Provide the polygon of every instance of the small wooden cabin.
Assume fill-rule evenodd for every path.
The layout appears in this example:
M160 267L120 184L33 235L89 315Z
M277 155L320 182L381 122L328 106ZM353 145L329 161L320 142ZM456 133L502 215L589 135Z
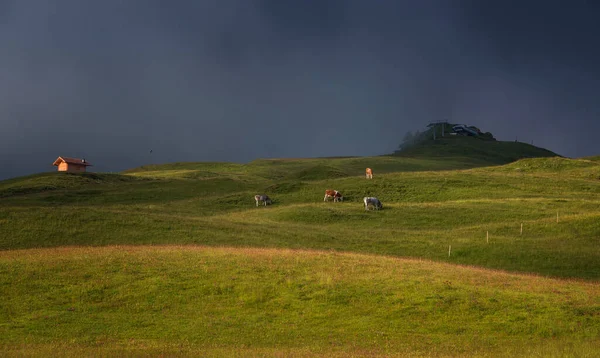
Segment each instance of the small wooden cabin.
M86 167L92 165L84 159L73 158L65 157L59 157L54 161L53 165L58 167L58 171L75 172L86 172Z

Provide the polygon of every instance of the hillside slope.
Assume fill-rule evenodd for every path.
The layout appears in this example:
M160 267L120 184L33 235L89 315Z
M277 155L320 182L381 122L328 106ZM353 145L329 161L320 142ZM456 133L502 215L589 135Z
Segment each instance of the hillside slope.
M188 244L321 249L416 257L516 271L564 277L600 278L599 226L600 204L600 162L559 158L525 159L508 165L460 170L414 171L416 167L429 164L463 166L465 162L384 156L367 158L263 160L244 165L209 163L191 163L141 168L120 176L100 176L101 180L90 180L91 176L54 173L0 183L0 249L77 245L150 244ZM361 201L364 196L378 196L386 208L380 212L365 212ZM337 204L323 202L323 193L328 187L342 191L346 200ZM253 197L257 193L266 193L274 199L274 206L256 208ZM365 180L362 173L366 164L375 169L375 179ZM448 257L448 246L452 246L452 255ZM524 227L523 235L519 233L521 222Z
M476 137L464 136L448 136L434 140L430 139L424 140L403 150L394 153L395 156L404 157L443 158L468 157L474 160L478 160L489 165L506 164L523 158L554 157L559 155L551 151L525 143L519 142L484 140Z
M99 248L65 248L20 250L0 253L0 315L0 351L5 356L56 356L67 357L96 356L311 357L342 357L357 356L380 357L516 357L591 357L600 349L599 330L600 284L513 274L418 260L298 250L212 248L192 246L114 246Z
M330 158L256 161L248 164L216 163L178 163L138 168L119 175L48 173L0 182L0 353L4 356L303 356L438 357L473 356L593 357L600 348L600 295L600 161L555 157L522 159L508 164L491 166L488 158L383 156L367 158ZM365 196L377 196L385 203L382 211L365 211L361 200ZM341 203L322 202L326 188L340 189L346 199ZM273 205L256 207L253 196L263 192L273 197ZM364 167L374 168L374 180L364 179Z

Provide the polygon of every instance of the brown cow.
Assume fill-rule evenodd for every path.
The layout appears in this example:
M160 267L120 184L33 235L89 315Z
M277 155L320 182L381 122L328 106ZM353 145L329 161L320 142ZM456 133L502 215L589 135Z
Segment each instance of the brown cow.
M325 191L324 201L328 201L326 200L330 197L334 199L333 200L334 202L343 201L343 197L341 193L336 190L331 190L329 189Z
M372 179L373 177L372 169L370 168L366 168L366 178L368 179Z

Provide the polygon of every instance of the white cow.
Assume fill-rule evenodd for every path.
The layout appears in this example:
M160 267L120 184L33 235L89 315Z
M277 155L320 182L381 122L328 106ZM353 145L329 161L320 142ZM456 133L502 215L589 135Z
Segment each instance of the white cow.
M259 206L259 202L263 204L264 204L264 206L272 204L272 202L270 198L266 195L256 195L254 196L256 203L257 208Z
M376 210L382 209L384 207L383 206L379 199L375 197L364 197L363 201L365 206L365 210L369 210L368 207L370 204Z

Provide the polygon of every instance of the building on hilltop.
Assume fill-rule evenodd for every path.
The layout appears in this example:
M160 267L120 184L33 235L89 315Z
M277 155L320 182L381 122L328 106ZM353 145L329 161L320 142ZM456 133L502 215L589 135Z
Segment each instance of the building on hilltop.
M441 120L439 121L434 121L430 122L427 126L428 128L432 128L433 138L435 141L436 137L436 133L438 130L436 129L440 127L441 124L441 136L444 137L445 131L445 127L446 125L451 126L450 123L446 120Z
M73 158L65 157L59 157L54 161L53 165L58 167L58 171L75 172L86 172L87 167L92 165L84 159Z

